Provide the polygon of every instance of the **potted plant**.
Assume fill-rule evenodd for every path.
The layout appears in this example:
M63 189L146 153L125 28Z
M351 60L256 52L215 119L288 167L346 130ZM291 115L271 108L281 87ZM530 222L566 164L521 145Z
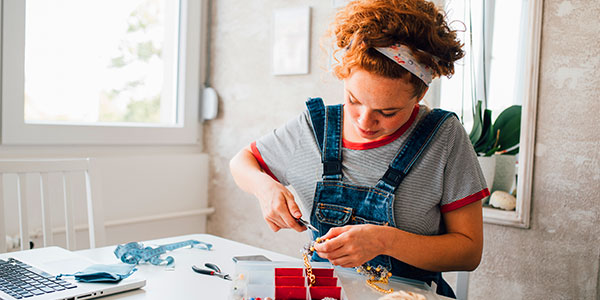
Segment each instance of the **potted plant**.
M476 153L489 189L491 192L493 187L497 163L496 155L513 155L512 159L507 160L503 160L503 164L512 164L513 171L508 178L512 182L515 160L513 156L519 152L520 125L521 119L521 105L516 105L510 106L500 113L500 114L492 124L492 111L486 108L482 111L482 101L478 101L473 115L473 127L469 135L470 140Z

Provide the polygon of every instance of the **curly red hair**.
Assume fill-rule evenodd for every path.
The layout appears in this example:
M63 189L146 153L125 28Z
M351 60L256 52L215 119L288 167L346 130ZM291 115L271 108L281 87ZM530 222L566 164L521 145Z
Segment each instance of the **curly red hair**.
M427 89L427 85L420 79L393 61L377 51L373 47L386 47L398 43L408 46L420 64L427 66L432 70L434 77L449 76L454 73L454 62L463 57L462 43L457 39L456 32L450 29L445 19L445 14L432 3L424 0L357 0L351 2L337 13L332 26L331 33L335 39L335 43L337 47L336 54L344 50L340 62L337 58L333 69L336 76L340 79L344 79L349 76L353 68L361 68L369 72L388 78L407 78L414 88L414 96L421 97Z

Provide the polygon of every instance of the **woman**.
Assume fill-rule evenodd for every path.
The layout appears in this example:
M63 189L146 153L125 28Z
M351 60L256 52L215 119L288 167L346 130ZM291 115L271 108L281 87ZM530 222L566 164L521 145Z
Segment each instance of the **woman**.
M455 33L449 29L443 14L432 3L421 0L365 0L351 2L336 15L333 28L336 45L341 53L341 60L334 68L335 75L344 82L344 104L325 107L319 98L308 99L306 112L243 149L230 162L233 177L240 188L258 197L265 220L273 231L288 227L300 232L307 229L296 221L303 216L294 196L285 186L293 186L303 207L310 212L310 223L319 230L312 235L327 241L316 245L314 260L329 260L332 264L344 267L355 267L365 264L386 267L393 275L437 283L439 293L454 298L452 290L440 275L442 271L474 270L480 262L483 242L481 200L489 195L473 149L466 133L454 114L437 109L433 110L419 104L433 78L453 74L455 61L464 55Z

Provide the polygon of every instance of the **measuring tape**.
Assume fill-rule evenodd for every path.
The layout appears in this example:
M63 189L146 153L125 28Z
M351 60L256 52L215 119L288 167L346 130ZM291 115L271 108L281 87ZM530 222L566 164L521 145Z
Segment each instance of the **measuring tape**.
M204 250L210 251L212 247L212 244L194 240L185 241L159 246L155 248L149 247L144 247L142 243L132 242L122 245L118 245L114 252L115 256L123 262L129 264L137 264L145 262L149 262L154 265L166 264L167 266L171 266L174 262L174 258L168 255L165 259L159 257L168 251L170 251L187 246Z

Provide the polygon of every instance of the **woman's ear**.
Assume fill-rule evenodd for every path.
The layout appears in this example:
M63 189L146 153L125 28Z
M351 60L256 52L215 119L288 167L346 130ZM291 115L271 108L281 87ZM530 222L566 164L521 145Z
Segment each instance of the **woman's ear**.
M429 88L428 86L423 92L418 99L417 103L421 101L427 92Z

